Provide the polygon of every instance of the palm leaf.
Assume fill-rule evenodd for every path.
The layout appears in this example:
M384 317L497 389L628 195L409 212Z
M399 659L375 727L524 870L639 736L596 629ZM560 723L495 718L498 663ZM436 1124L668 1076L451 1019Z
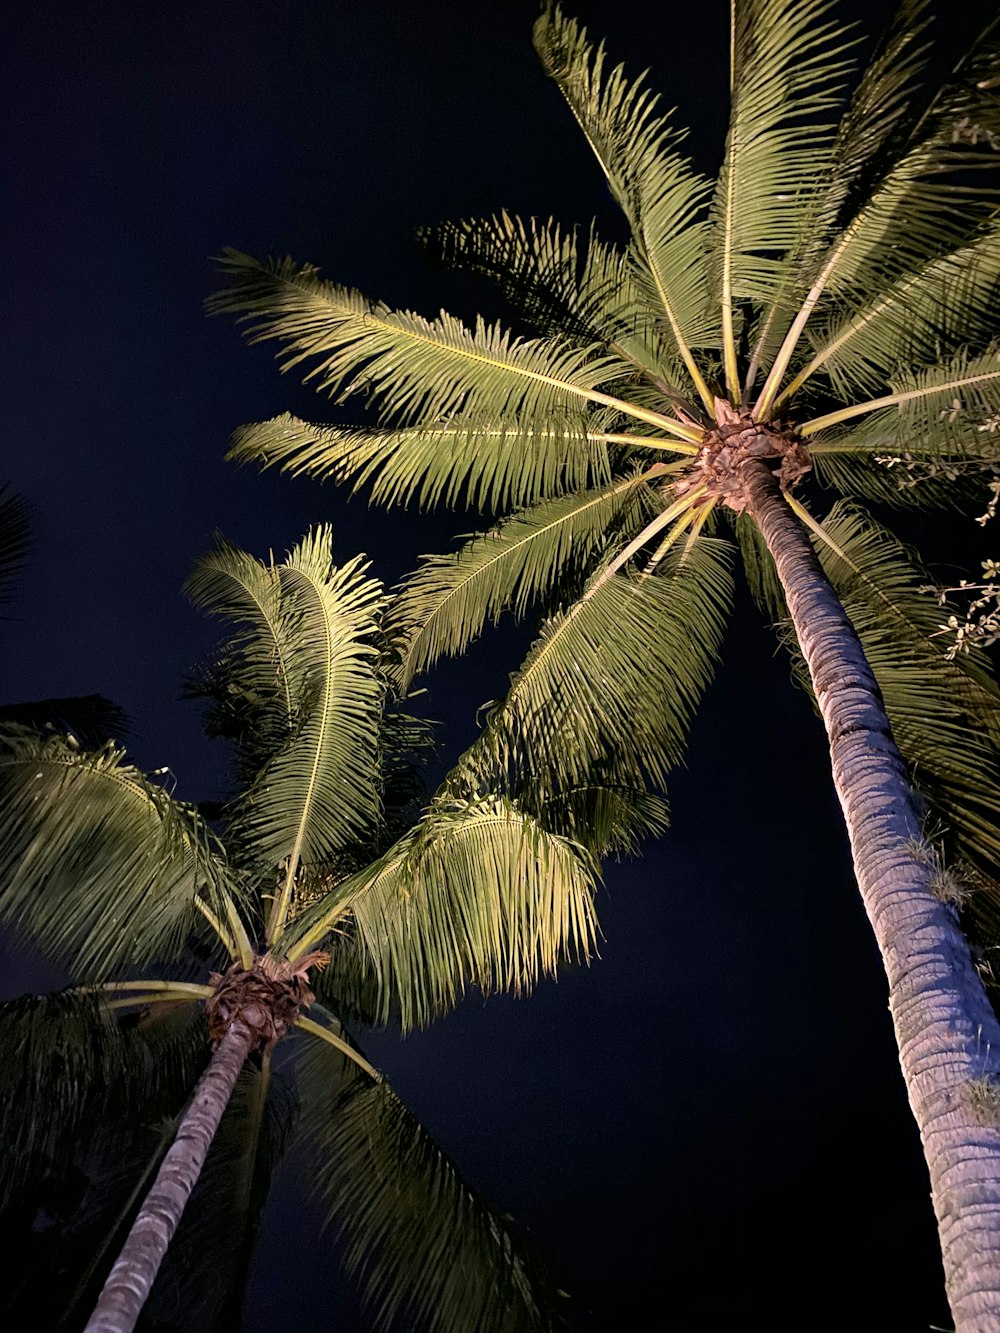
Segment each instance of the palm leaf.
M543 334L567 337L582 345L599 343L668 390L666 381L677 382L684 372L677 365L677 352L663 338L640 285L635 280L629 255L598 240L592 227L584 240L577 229L562 228L554 219L524 221L505 212L486 219L467 219L420 233L430 259L448 267L473 272L492 279L518 312Z
M442 656L461 653L481 632L488 619L496 623L507 608L520 618L532 603L545 596L568 571L579 572L612 530L637 514L641 500L642 474L635 474L624 481L547 501L506 520L489 532L477 535L453 555L425 557L421 568L405 580L387 618L386 632L401 639L401 679L403 684Z
M832 127L828 120L849 67L842 56L850 43L845 25L829 21L832 0L806 0L791 6L784 0L736 0L732 7L731 70L732 108L725 155L712 205L716 289L720 295L725 336L726 378L730 394L738 398L740 390L735 354L734 303L742 299L769 302L781 293L784 273L781 259L799 249L832 144Z
M731 598L728 545L702 538L686 560L674 555L661 563L657 577L637 578L622 574L595 579L582 599L547 622L505 698L494 710L482 737L459 763L456 778L476 784L478 775L505 772L521 774L518 780L549 794L587 784L613 760L616 782L631 779L630 785L662 784L668 771L681 761L690 720L710 679Z
M301 1124L310 1185L328 1209L328 1222L342 1234L345 1266L360 1285L374 1328L420 1330L424 1333L540 1333L563 1326L560 1308L567 1304L509 1219L500 1217L460 1175L451 1161L384 1082L372 1082L321 1041L299 1038L298 1085L302 1108Z
M635 284L662 322L664 335L671 340L703 405L711 411L712 397L690 349L719 346L718 317L707 298L707 234L703 212L710 186L676 149L681 136L658 111L659 98L645 89L642 77L630 84L621 65L608 70L604 46L591 47L585 30L555 5L548 5L535 25L534 43L546 72L558 85L595 154L611 190L629 222L633 239L630 255Z
M258 619L239 642L250 663L248 682L270 671L272 693L278 697L282 718L290 702L292 711L288 742L276 753L234 809L232 836L259 863L273 867L287 860L291 876L300 862L310 864L322 861L353 841L376 819L379 809L376 755L382 691L376 672L375 617L382 601L382 585L364 575L366 564L361 556L338 568L331 564L332 535L328 526L314 529L277 567L259 567L262 580L273 594L272 617L266 626ZM243 571L248 557L220 547L188 587L205 605L238 615L239 600L223 601L229 567Z
M332 949L331 985L351 991L351 979L370 971L378 992L378 1022L387 1023L395 1008L404 1031L452 1008L470 984L484 990L527 990L565 958L587 957L593 946L595 877L590 860L568 839L552 834L508 798L498 796L462 801L445 795L433 802L420 824L378 861L339 884L326 899L302 914L288 928L288 955L296 958L321 943ZM317 994L325 994L326 976L316 979Z
M372 500L387 507L415 502L424 509L441 504L493 510L533 503L546 496L609 479L608 433L599 429L578 427L566 420L555 420L548 430L523 429L516 419L499 426L456 421L448 425L395 430L316 426L285 415L269 421L247 425L236 432L229 457L241 462L253 461L268 466L279 464L284 471L351 483L354 490L370 484Z
M61 736L40 740L26 732L10 730L0 740L0 919L31 936L48 954L66 962L75 974L105 976L114 968L177 956L190 932L200 927L195 898L202 895L217 917L226 918L226 895L241 896L218 842L192 807L181 803L125 761L125 753L111 744L96 753L83 752Z

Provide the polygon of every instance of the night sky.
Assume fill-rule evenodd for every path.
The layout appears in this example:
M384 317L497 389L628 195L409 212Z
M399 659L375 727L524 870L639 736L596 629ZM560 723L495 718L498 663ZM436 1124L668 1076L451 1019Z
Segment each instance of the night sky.
M197 706L179 699L181 678L218 635L179 595L182 582L216 530L259 554L286 549L313 521L332 520L338 559L365 549L388 582L478 523L471 515L382 513L329 487L236 468L222 460L233 428L289 409L314 420L332 409L276 370L272 348L247 348L228 320L205 320L200 305L215 280L209 258L226 245L318 263L326 276L421 313L503 314L493 289L427 269L412 235L418 225L501 209L621 230L588 148L530 46L533 0L409 3L103 3L65 11L23 6L7 22L3 77L9 160L4 327L6 478L34 504L34 546L18 599L1 628L5 700L102 691L128 711L135 762L173 770L179 796L202 801L224 792L226 753L202 737ZM948 1325L926 1176L896 1060L879 963L852 877L820 725L743 590L724 662L693 731L689 764L671 782L672 830L639 861L607 867L601 960L543 985L531 1000L471 997L457 1014L401 1044L393 1035L366 1038L366 1050L476 1185L528 1227L597 1330L832 1329L901 1333ZM635 72L651 63L656 84L692 128L691 152L710 171L721 155L727 81L727 4L580 0L573 11ZM261 1238L275 1262L251 1281L246 1330L366 1329L331 1272L330 1248L300 1216L289 1174ZM500 693L531 632L507 628L426 679L447 759L472 737L477 706ZM45 985L50 974L28 954L3 957L3 997ZM872 17L887 12L883 1L853 8ZM945 553L928 523L928 556Z

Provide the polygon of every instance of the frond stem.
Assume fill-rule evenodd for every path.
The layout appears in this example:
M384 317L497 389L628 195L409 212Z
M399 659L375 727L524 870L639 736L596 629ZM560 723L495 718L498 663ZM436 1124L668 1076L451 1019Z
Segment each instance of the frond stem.
M317 1022L300 1014L294 1021L294 1026L325 1041L350 1059L370 1077L375 1083L383 1082L383 1075L345 1041L330 1030Z
M707 486L701 485L678 499L647 525L598 576L579 600L581 605L593 597L600 587L606 583L650 540L681 515L694 508L700 498L706 494Z
M863 403L851 405L806 423L799 428L801 435L810 435L830 426L879 409L896 405L975 384L1000 378L1000 369L958 379L949 384L936 384L889 395Z

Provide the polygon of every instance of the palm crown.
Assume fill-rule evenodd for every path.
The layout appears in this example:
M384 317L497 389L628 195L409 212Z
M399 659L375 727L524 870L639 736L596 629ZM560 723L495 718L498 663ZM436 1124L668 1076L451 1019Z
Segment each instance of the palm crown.
M430 558L405 582L391 622L401 646L396 678L404 684L443 655L461 652L492 619L539 604L548 614L540 638L456 776L476 791L483 767L517 762L535 802L570 804L582 770L605 764L608 789L661 778L679 757L689 719L709 676L729 597L729 544L719 540L719 520L732 523L757 598L780 623L787 615L771 558L748 516L741 468L749 451L768 460L859 633L911 772L959 854L978 866L985 891L973 900L984 919L1000 899L986 872L998 855L997 692L985 663L971 654L950 662L936 636L941 611L917 591L927 578L906 549L856 503L857 496L893 503L953 503L962 477L994 462L990 425L1000 412L1000 349L993 339L1000 264L999 198L982 171L1000 163L1000 45L988 31L934 95L925 94L927 4L904 3L848 97L856 37L826 1L745 0L733 8L731 120L719 179L705 180L682 155L681 136L641 78L633 82L556 6L535 24L535 47L586 136L631 232L624 248L551 222L498 216L448 225L425 237L439 259L493 277L540 334L522 339L493 324L403 313L322 280L313 267L225 254L229 285L209 307L239 314L253 340L280 339L286 369L303 368L316 388L342 397L361 391L381 408L382 424L364 429L312 424L287 416L241 429L232 456L366 487L380 503L464 504L507 515L453 554ZM796 493L812 476L846 496L820 522Z

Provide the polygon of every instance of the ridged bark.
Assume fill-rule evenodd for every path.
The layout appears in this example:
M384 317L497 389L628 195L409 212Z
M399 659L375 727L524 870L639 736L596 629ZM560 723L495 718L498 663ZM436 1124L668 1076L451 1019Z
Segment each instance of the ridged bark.
M890 1008L910 1105L918 1125L930 1175L932 1199L938 1223L948 1296L958 1333L996 1333L1000 1328L1000 1029L952 907L935 897L932 888L933 865L920 856L921 824L903 760L895 744L876 681L858 639L801 526L784 500L768 465L754 458L741 467L750 509L772 554L829 738L834 779L848 829L857 879L888 978Z
M131 1333L152 1286L165 1253L204 1164L210 1146L254 1039L250 1028L236 1020L220 1042L195 1091L194 1096L101 1293L84 1333Z

